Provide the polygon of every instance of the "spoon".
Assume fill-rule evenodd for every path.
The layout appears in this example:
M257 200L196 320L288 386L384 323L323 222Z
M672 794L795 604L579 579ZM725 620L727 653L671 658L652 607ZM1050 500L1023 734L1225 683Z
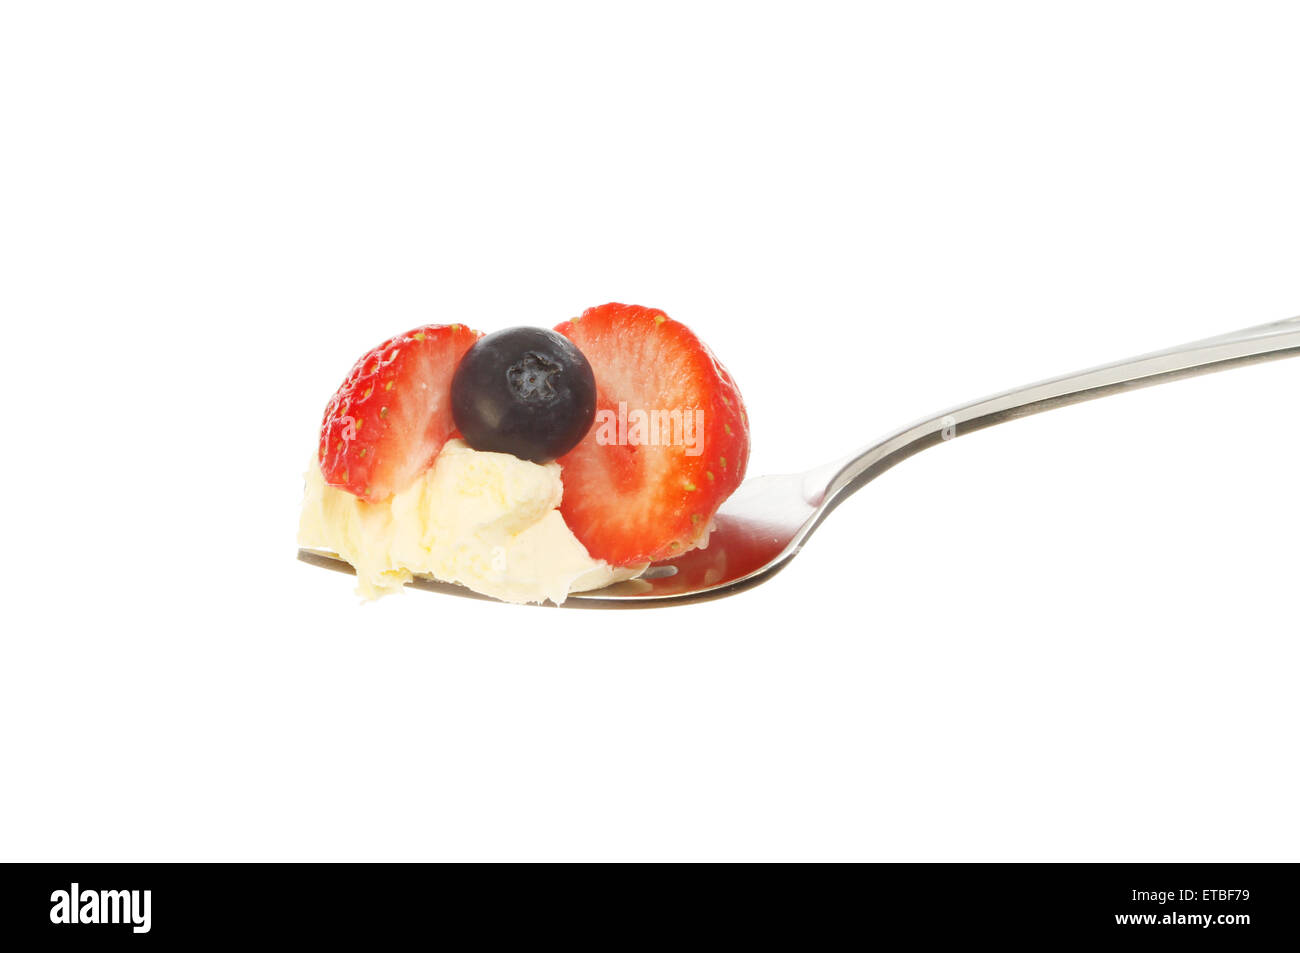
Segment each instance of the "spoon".
M999 423L1123 391L1231 368L1300 354L1300 316L1247 329L1032 384L970 403L905 427L845 459L805 472L748 479L719 509L707 547L650 567L643 576L598 590L572 594L563 606L578 608L638 608L682 604L734 595L768 580L790 562L829 513L857 490L905 459L926 448ZM415 588L486 599L464 587L417 576L409 585ZM313 550L299 550L299 560L349 573L352 567L333 555Z

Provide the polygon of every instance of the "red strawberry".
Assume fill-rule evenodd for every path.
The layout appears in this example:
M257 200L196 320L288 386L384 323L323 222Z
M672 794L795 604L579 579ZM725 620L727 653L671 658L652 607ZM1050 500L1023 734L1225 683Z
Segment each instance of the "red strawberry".
M691 330L655 309L612 303L591 309L555 329L577 345L594 369L598 389L596 422L581 443L561 459L564 487L561 509L567 524L593 557L621 566L669 558L691 548L706 531L717 508L743 480L749 453L748 419L740 395L729 374ZM660 432L658 443L634 442L634 414L681 411L683 420L702 421L698 432ZM619 426L621 403L627 427ZM619 429L628 440L619 444ZM642 438L654 435L643 428Z
M459 360L482 334L458 324L425 326L392 338L361 357L327 406L321 429L319 459L325 480L370 502L380 502L405 489L429 467L454 430L450 398L450 382Z

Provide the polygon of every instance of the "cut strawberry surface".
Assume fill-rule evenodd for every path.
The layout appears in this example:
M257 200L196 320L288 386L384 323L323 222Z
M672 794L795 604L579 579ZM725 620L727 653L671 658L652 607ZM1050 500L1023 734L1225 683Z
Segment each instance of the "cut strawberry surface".
M593 557L621 567L671 558L695 546L707 531L715 511L743 480L749 453L748 418L734 381L705 345L688 328L656 309L613 303L590 309L555 329L576 344L592 366L597 384L596 422L577 447L561 458L564 488L561 510L569 527Z
M384 342L358 360L327 406L320 434L319 459L324 480L369 502L381 502L406 488L430 466L455 429L451 409L450 387L456 365L481 334L460 324L423 326Z

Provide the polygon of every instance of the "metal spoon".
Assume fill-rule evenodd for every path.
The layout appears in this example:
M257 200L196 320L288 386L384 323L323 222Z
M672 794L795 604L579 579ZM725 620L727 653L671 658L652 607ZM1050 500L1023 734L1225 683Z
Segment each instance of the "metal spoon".
M675 605L733 595L769 579L792 560L824 518L853 493L901 461L926 448L1002 422L1123 391L1230 368L1300 354L1300 316L1247 329L1036 383L951 409L900 430L848 458L802 473L748 479L719 509L707 547L651 567L642 577L599 590L570 595L565 608L635 608ZM477 598L486 598L458 585L417 577L411 587ZM352 567L330 554L300 549L300 560L349 573Z

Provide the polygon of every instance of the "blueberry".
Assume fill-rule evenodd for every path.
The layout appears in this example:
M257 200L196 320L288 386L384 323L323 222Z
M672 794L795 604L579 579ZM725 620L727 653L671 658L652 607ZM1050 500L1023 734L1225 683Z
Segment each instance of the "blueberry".
M552 331L533 327L516 327L494 332L478 340L463 356L452 379L451 390L453 420L469 446L477 450L509 453L526 460L545 463L566 453L580 442L592 425L596 407L596 385L593 370L582 352L568 339Z

